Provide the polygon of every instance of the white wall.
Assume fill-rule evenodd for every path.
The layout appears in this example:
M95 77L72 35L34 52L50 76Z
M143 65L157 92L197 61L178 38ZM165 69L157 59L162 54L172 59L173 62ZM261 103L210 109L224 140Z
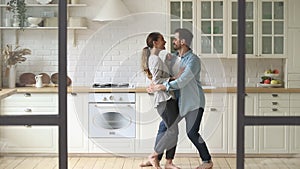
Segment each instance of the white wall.
M166 25L166 11L167 0L123 0L133 15L125 17L123 21L105 22L95 22L91 21L96 14L101 8L105 0L81 0L82 3L86 3L88 7L76 7L70 8L70 16L85 16L88 20L88 30L68 31L68 74L73 81L73 85L85 85L89 86L94 82L128 82L143 86L149 82L142 73L140 67L140 60L141 50L145 45L145 39L147 34L152 31L158 31L165 34L167 30ZM37 30L27 30L19 32L19 40L22 47L30 48L32 51L32 55L28 56L28 60L18 65L18 75L25 72L31 72L37 74L43 72L50 74L58 71L58 34L56 30L41 31ZM218 86L231 86L236 85L236 60L232 59L222 59L217 61L224 67L214 66L216 60L212 59L203 60L202 82L206 84L212 84ZM260 74L270 67L282 69L283 61L280 59L250 59L247 63L247 86L255 86L259 79ZM3 44L15 43L14 31L5 30L3 37ZM77 46L72 46L74 38ZM172 44L167 42L167 46ZM216 73L222 71L226 73Z

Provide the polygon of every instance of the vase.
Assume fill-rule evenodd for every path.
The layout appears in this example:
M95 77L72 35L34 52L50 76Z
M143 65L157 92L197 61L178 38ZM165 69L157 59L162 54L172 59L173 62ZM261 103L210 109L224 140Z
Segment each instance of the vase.
M10 65L8 69L9 70L8 77L8 88L15 88L16 86L16 65Z

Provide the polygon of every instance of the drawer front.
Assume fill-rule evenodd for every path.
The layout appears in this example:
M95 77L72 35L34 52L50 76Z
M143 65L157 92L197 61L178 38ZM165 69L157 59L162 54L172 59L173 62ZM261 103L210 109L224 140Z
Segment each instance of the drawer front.
M259 107L264 108L277 108L275 107L288 108L289 106L289 101L281 100L277 100L273 99L275 100L261 100L259 103Z
M17 94L10 96L6 98L1 101L2 106L8 107L25 106L23 107L32 106L58 106L58 96L54 94L28 94L24 93L26 94Z
M263 100L266 99L276 99L285 100L289 100L289 94L275 93L272 93L268 94L259 94L259 99Z
M205 104L206 108L208 106L218 106L222 107L227 106L227 97L226 97L227 95L226 94L218 93L214 94L216 93L213 93L209 94L205 94L206 106Z
M292 93L290 95L290 100L299 100L300 102L300 94Z
M290 103L290 107L293 108L300 108L300 100L291 100Z
M25 107L2 107L1 109L1 113L4 115L39 115L54 114L58 114L58 108L56 107L33 107L27 106Z
M289 115L289 108L259 108L259 115L268 116L285 116Z

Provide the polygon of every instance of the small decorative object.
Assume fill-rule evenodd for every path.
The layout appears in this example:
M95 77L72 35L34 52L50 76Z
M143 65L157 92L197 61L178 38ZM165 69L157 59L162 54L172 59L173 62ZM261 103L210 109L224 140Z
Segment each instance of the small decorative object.
M28 17L27 19L30 24L30 27L38 27L38 25L42 20L42 18L38 17Z
M35 78L36 83L35 86L36 88L40 88L43 87L42 78L43 75L36 75Z
M12 45L7 45L3 48L5 49L2 51L3 62L4 60L5 65L7 65L6 70L6 74L8 77L9 88L13 88L15 87L16 77L16 64L19 63L26 61L26 58L22 56L26 55L30 55L31 54L31 50L29 49L19 49L20 46L16 46L14 50L12 49Z
M52 0L35 0L42 5L46 5L50 3Z
M71 0L71 4L79 4L79 0Z
M25 0L10 0L7 4L7 8L8 10L13 12L14 14L14 23L13 23L14 25L18 24L18 25L22 30L26 23L26 12L27 10ZM18 19L15 19L16 18Z

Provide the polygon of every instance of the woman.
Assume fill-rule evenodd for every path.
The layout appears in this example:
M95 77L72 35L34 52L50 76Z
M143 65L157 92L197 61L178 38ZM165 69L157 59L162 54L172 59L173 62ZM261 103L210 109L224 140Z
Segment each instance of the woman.
M177 102L173 93L171 92L158 91L154 93L154 106L161 117L162 117L164 125L167 127L167 131L161 131L159 130L153 153L149 157L149 161L140 165L141 167L148 166L152 166L157 169L161 169L159 162L159 155L163 153L167 149L167 158L165 168L168 169L180 169L171 162L175 154L175 150L178 138L178 123L175 122L178 116L178 107ZM147 77L151 80L153 84L161 84L169 81L172 79L169 73L169 69L162 59L159 56L159 52L165 49L165 44L166 42L161 34L157 32L153 32L148 35L146 42L147 46L143 49L142 58L142 68Z

